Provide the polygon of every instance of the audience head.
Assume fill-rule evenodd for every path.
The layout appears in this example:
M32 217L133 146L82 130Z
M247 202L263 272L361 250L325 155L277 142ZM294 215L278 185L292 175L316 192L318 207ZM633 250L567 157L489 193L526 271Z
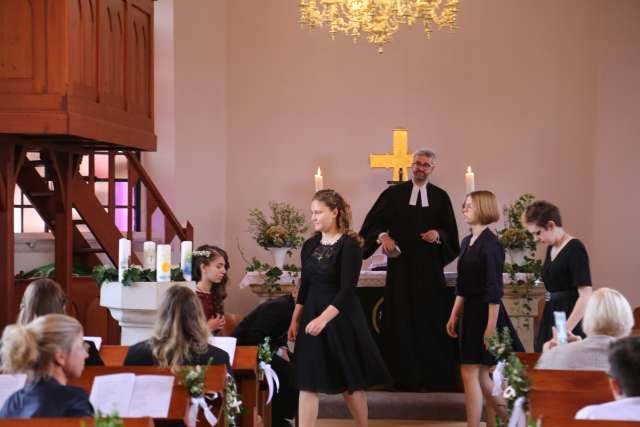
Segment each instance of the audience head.
M600 335L605 335L618 338L628 336L633 328L634 320L631 306L625 297L619 292L613 289L607 288L600 288L593 292L587 303L583 319L583 329L587 336Z
M3 373L25 373L34 378L53 377L65 385L68 378L79 377L83 370L88 353L83 340L83 330L81 324L74 318L60 314L48 314L38 317L27 325L17 324L6 326L2 336L2 345L0 352Z
M211 290L214 302L214 309L217 314L224 314L223 301L227 296L226 288L228 280L228 272L230 268L229 258L226 251L218 247L210 245L201 245L193 254L193 280L197 282L203 281L207 281L212 284Z
M197 296L188 286L174 285L168 289L159 309L152 337L149 341L152 352L160 366L174 368L181 365L183 361L189 359L194 353L204 353L207 349L209 332L201 305Z
M425 148L415 151L413 155L412 172L413 180L419 184L425 183L429 176L435 170L436 154L432 150Z
M18 316L17 323L22 324L27 324L37 317L49 314L65 314L65 308L67 299L60 285L51 279L44 278L33 281L29 284L24 292L20 306L20 311Z
M550 202L539 200L529 205L523 214L522 221L526 228L534 237L538 241L544 244L553 244L562 236L562 221L559 208Z
M464 221L471 225L488 225L499 220L500 216L500 211L498 205L496 196L491 191L475 191L468 194L462 206Z
M610 371L609 369L610 384L614 395L616 399L628 397L640 397L640 337L626 337L613 342L610 348L609 355Z
M361 238L356 232L352 230L352 214L351 207L340 194L333 190L329 189L325 189L319 191L314 194L311 205L312 217L312 222L314 229L317 233L325 233L336 232L347 235L355 239L360 243L362 242Z

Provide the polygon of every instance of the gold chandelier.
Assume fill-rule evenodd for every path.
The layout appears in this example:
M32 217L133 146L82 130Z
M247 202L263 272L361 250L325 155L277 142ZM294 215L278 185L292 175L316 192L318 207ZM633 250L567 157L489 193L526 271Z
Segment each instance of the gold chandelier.
M382 54L384 45L391 41L393 35L398 31L400 24L405 24L410 27L418 21L422 21L427 38L430 38L434 25L439 29L446 27L452 30L456 29L456 21L458 0L300 0L300 23L312 30L321 27L327 27L332 38L335 39L335 35L340 32L352 37L355 41L365 32L369 42L378 46L378 52Z

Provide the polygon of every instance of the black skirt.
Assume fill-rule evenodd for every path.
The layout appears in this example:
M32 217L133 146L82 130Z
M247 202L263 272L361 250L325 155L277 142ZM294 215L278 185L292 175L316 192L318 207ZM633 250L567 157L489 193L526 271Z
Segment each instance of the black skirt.
M462 317L459 328L460 364L479 364L491 366L496 365L496 358L484 347L484 334L488 320L488 310L489 304L479 299L465 298ZM507 327L511 334L513 351L520 352L525 350L510 320L502 303L500 303L498 317L496 327L496 331L502 331L504 327Z
M544 343L553 338L552 328L555 324L553 311L561 311L566 313L567 321L572 311L578 298L578 292L575 288L569 290L550 293L550 298L545 304L541 319L537 337L535 341L534 348L534 352L541 352ZM573 330L572 333L583 338L585 337L582 327L582 321L580 321Z

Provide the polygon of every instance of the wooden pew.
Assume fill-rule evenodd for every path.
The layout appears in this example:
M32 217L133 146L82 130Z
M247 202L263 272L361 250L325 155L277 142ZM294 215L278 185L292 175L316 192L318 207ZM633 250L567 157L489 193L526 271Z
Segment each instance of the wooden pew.
M259 388L258 373L257 350L257 346L238 346L235 353L234 362L232 367L238 388L238 392L241 396L245 413L241 416L239 425L242 427L255 427L258 422L258 406Z
M531 381L531 388L540 391L565 391L569 392L574 391L595 391L599 390L609 392L610 395L607 373L600 371L557 370L556 370L534 369L528 373Z
M99 352L100 356L104 362L105 366L123 366L126 355L128 350L128 346L112 345L102 345Z
M541 353L516 352L515 354L527 369L529 371L535 368L537 362L541 355Z
M94 418L34 418L32 419L0 419L0 427L79 427L83 421L87 427L94 427ZM123 418L124 427L154 427L154 421L150 418Z
M542 417L542 426L545 427L640 427L640 422L628 421L595 420L576 420L572 418L554 417Z
M174 375L169 368L163 368L147 366L123 366L119 367L99 366L86 367L81 377L69 380L69 385L80 387L90 394L95 376L123 373L133 373L137 375ZM155 425L160 426L184 426L189 403L189 396L186 387L180 384L180 380L177 376L174 385L169 410L169 415L165 418L158 418L154 419ZM213 365L207 367L205 386L205 390L210 391L214 391L220 394L223 392L226 384L226 367L223 365ZM221 404L221 398L216 401L217 407ZM219 414L215 415L220 418Z

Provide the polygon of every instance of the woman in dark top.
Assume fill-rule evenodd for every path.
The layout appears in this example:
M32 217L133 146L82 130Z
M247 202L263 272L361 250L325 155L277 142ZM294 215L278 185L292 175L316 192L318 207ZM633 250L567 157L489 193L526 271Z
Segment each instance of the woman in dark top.
M65 314L66 310L67 298L59 284L53 280L46 278L35 280L28 285L23 295L20 305L20 311L18 316L17 323L25 325L40 316L48 314ZM85 341L89 354L85 364L88 366L102 366L104 364L95 345L92 341Z
M318 393L342 394L358 426L367 426L368 413L365 389L374 385L390 384L391 380L378 349L369 331L365 317L355 292L362 263L362 254L359 236L351 230L351 208L339 194L332 190L321 190L315 194L311 205L312 221L316 234L303 245L301 256L302 266L301 285L288 333L289 340L296 342L293 359L295 383L300 391L299 406L299 422L301 427L314 426L318 411Z
M93 417L93 408L84 389L66 385L69 379L79 377L82 373L88 353L84 344L82 327L76 319L61 314L51 314L39 317L26 325L15 324L7 326L3 332L1 353L2 359L2 369L4 373L13 374L23 373L28 375L28 384L10 396L0 410L0 418L69 417Z
M542 279L547 290L546 301L534 347L535 352L541 352L544 344L553 337L552 328L554 324L554 311L561 311L566 313L567 321L567 330L578 336L585 337L581 323L587 303L592 291L592 287L588 255L585 247L580 240L573 237L564 230L559 209L554 205L545 201L536 201L529 206L524 214L524 222L528 231L539 241L548 246L543 266Z
M190 365L223 364L227 365L227 369L231 374L231 367L228 354L223 350L208 344L209 333L199 299L190 288L180 285L176 285L169 288L166 293L159 310L154 329L153 336L149 339L138 343L130 347L125 358L124 365L154 365L174 369L180 366Z
M218 333L225 326L224 311L224 300L227 296L226 287L228 280L227 273L230 267L227 253L219 247L208 245L202 245L193 252L193 279L196 283L196 293L201 302L207 322L207 325L212 334Z
M484 396L490 409L503 418L507 416L502 401L492 396L493 383L489 374L490 367L496 364L496 359L487 351L487 338L506 326L512 331L513 346L516 351L524 351L501 301L503 294L503 282L504 250L497 237L487 226L499 220L499 210L495 195L488 191L475 191L468 195L463 205L463 215L465 222L471 226L472 234L467 236L462 240L457 272L456 298L447 327L447 333L453 337L459 337L461 372L464 385L467 420L468 426L479 426ZM459 319L459 330L455 331Z

